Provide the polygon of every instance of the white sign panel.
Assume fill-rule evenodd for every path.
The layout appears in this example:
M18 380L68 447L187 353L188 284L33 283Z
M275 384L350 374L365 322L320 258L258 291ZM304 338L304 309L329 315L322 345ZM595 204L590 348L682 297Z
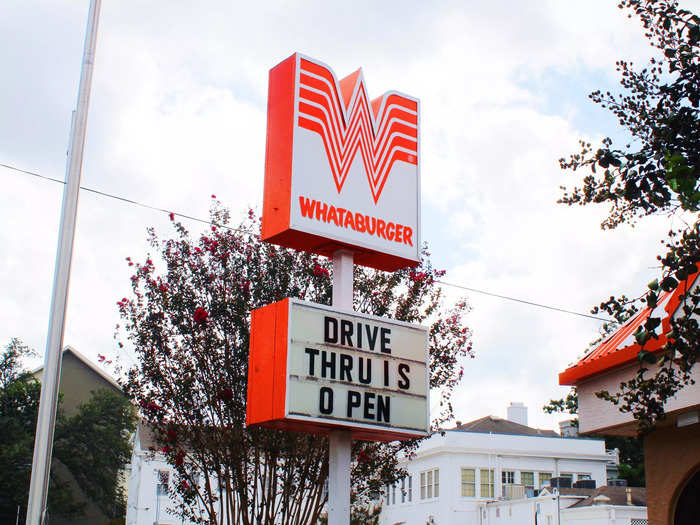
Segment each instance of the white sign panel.
M355 313L340 311L306 302L291 301L288 334L286 415L288 419L320 421L333 421L354 426L388 429L416 434L428 433L427 328Z

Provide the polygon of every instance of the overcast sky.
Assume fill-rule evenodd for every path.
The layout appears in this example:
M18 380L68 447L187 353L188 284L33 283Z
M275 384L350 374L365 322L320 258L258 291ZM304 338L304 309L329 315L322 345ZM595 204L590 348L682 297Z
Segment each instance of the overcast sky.
M448 282L582 312L612 294L639 295L653 276L657 242L669 225L662 217L606 233L598 227L606 209L573 209L556 204L560 184L573 184L575 178L559 169L558 158L576 151L578 138L620 137L615 119L586 99L590 90L616 88L615 59L643 60L651 51L637 20L629 20L610 0L514 2L205 2L120 0L104 2L100 24L82 182L84 186L206 219L212 193L241 218L250 207L261 211L268 70L297 50L330 65L341 78L361 66L372 98L394 89L422 99L422 237L429 242L435 266L446 269ZM75 107L89 1L4 1L0 25L0 162L63 180L71 111ZM532 426L555 429L561 417L542 414L541 405L569 390L558 386L557 377L597 336L600 322L468 292L476 358L467 362L455 405L458 419L466 421L492 414L503 418L509 401L525 402ZM169 235L168 215L81 192L65 341L93 359L100 353L113 358L120 354L112 337L118 318L115 302L130 292L125 256L144 258L147 225ZM15 336L44 352L63 186L0 167L0 345ZM183 221L195 233L201 226Z

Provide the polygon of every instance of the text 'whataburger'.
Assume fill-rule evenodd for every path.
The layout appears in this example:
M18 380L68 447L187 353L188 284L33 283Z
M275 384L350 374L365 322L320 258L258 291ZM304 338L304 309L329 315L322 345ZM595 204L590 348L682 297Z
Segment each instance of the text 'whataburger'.
M326 223L333 223L339 227L352 230L402 244L413 246L413 231L411 227L352 211L344 208L338 207L306 197L300 195L299 202L302 217Z

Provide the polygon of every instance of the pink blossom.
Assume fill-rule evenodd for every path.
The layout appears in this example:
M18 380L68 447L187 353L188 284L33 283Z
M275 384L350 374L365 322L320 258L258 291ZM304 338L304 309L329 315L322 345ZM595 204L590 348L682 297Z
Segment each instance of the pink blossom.
M206 322L208 317L209 317L209 313L203 308L200 307L196 309L196 310L193 317L194 322L199 323L201 324Z

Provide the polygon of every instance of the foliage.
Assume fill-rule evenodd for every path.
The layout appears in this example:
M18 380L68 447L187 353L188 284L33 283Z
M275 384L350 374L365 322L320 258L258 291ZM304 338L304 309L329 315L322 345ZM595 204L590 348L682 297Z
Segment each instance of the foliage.
M159 252L164 267L159 271L149 255L142 264L126 259L135 272L132 278L133 297L118 302L126 333L140 364L129 372L124 387L141 408L143 420L155 431L161 452L178 472L174 490L183 502L178 512L189 521L239 523L316 523L326 500L323 491L328 469L327 441L324 437L245 427L250 310L293 296L322 304L331 304L330 262L314 255L278 248L259 240L259 222L252 211L240 227L229 227L230 213L215 202L211 210L212 230L194 240L181 223L174 223L175 238L161 240L150 231L151 247ZM413 323L430 322L430 386L440 394L441 411L435 427L452 416L451 391L462 376L459 358L471 354L470 333L461 320L468 309L464 301L446 309L442 292L434 280L445 273L432 269L426 250L418 268L386 273L355 267L354 310ZM400 454L410 454L418 444L416 440L390 444L353 442L353 501L364 501L401 476L396 467Z
M663 242L665 253L657 257L661 264L659 277L638 300L612 297L593 310L626 316L634 312L636 305L655 306L662 292L672 290L694 272L700 259L699 236L700 191L698 179L700 172L700 123L698 117L700 97L700 17L679 7L676 0L622 0L619 6L641 20L651 45L658 53L644 69L624 60L616 62L623 94L595 91L589 96L595 103L612 112L632 140L623 148L616 147L611 138L605 138L599 148L581 140L581 152L560 160L561 169L590 171L582 179L582 185L564 193L560 202L570 205L587 205L593 203L607 203L611 208L601 227L611 229L625 223L633 224L642 217L660 213L677 216L683 225L672 227ZM662 322L656 311L635 336L641 346L639 371L632 379L621 384L619 393L600 392L599 396L616 404L622 411L632 413L642 431L648 431L664 414L664 403L692 381L691 371L698 358L698 322L692 315L697 312L700 295L696 290L684 290L680 316L671 322L670 341L657 353L648 352L651 341L660 337L655 330Z
M105 389L92 392L92 396L88 402L80 405L75 415L63 418L55 433L54 448L56 457L68 468L78 484L89 499L97 504L107 517L116 518L126 515L126 495L121 484L121 475L131 456L130 437L136 429L136 411L125 396L119 393Z
M81 405L75 415L68 417L59 409L56 420L54 447L54 462L59 462L67 467L80 488L108 517L115 518L125 516L126 503L119 477L130 457L129 435L135 430L135 412L125 396L106 390L97 390L87 403ZM26 511L36 426L41 386L35 378L21 367L21 360L36 353L14 338L6 348L0 360L0 522L14 522L19 505L22 517ZM56 517L77 518L83 514L84 504L76 501L68 482L52 469L48 501L49 515Z
M618 466L618 477L626 480L629 487L646 487L645 470L644 462L633 464L621 463Z
M550 400L547 404L543 406L543 410L547 413L567 413L573 415L577 415L578 411L578 396L575 388L572 388L565 398L557 400Z
M5 348L0 361L0 523L14 523L17 517L19 507L20 521L24 522L30 482L35 430L40 396L40 384L26 371L22 368L22 360L35 354L32 350L17 339L12 339ZM83 506L74 501L69 487L65 482L57 478L52 468L48 501L48 508L50 516L63 517L75 517L81 514Z

